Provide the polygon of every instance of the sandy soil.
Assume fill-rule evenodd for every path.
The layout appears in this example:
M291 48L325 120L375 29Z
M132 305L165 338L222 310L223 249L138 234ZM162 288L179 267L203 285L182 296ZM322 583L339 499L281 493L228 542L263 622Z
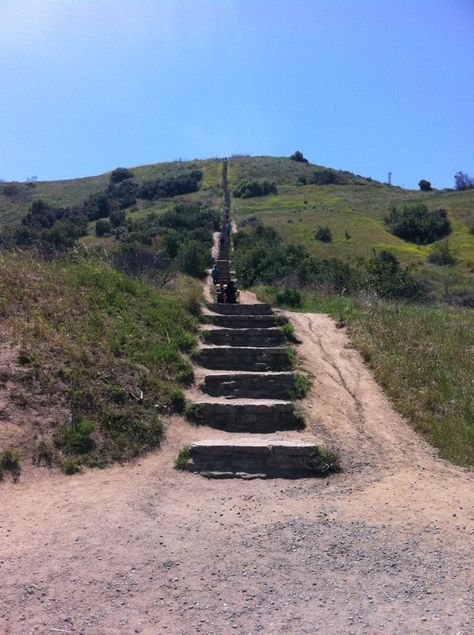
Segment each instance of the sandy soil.
M180 446L193 440L224 435L219 431L192 427L180 418L171 419L164 447L136 463L69 477L35 468L16 484L5 482L0 489L0 634L27 633L163 633L190 634L319 633L462 634L472 633L472 475L437 459L434 452L395 413L356 352L350 348L346 336L327 316L290 314L303 345L299 346L304 366L314 377L313 389L302 405L309 426L304 432L278 435L321 440L340 447L344 472L326 479L233 481L207 480L197 475L175 472L172 464Z

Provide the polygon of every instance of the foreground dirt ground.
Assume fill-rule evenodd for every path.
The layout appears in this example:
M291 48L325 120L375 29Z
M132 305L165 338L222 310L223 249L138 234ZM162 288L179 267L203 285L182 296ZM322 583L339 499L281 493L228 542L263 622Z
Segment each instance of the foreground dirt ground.
M303 345L299 346L305 369L314 376L312 391L302 404L308 427L304 432L279 435L324 441L340 448L344 472L326 479L297 480L209 481L197 475L176 472L172 465L180 446L193 440L224 435L214 430L194 428L178 417L170 421L164 447L134 464L68 477L44 470L25 473L18 484L4 483L0 488L0 634L27 633L273 634L439 633L465 635L474 631L472 593L472 551L473 537L472 474L442 461L395 413L356 352L351 349L343 330L336 330L333 321L322 315L290 314Z

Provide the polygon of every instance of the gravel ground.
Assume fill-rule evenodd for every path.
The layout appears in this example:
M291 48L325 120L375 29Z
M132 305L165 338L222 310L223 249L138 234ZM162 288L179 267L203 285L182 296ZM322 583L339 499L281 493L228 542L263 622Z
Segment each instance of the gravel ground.
M69 477L35 468L24 470L20 483L5 482L0 489L0 634L50 633L162 633L185 634L324 633L329 635L378 633L467 634L473 632L472 573L472 539L473 533L472 474L440 460L394 411L342 331L326 316L294 314L292 318L300 340L304 366L314 379L313 389L302 404L308 424L306 431L275 435L328 442L339 447L344 471L328 478L295 480L215 481L172 469L179 447L193 440L222 437L226 433L191 426L179 417L170 420L165 447L135 463Z

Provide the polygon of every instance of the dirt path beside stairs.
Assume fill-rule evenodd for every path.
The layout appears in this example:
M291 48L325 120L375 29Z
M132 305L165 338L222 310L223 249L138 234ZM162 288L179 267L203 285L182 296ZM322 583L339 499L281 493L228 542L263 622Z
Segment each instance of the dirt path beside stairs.
M441 460L395 413L360 358L331 319L322 315L289 314L302 343L298 350L315 382L303 406L309 428L300 434L340 446L344 472L326 479L233 481L207 480L195 474L175 472L172 465L180 446L197 438L223 436L218 430L193 428L181 418L171 420L164 448L132 464L70 477L43 472L18 484L4 483L0 489L0 630L2 634L50 633L249 634L381 633L466 634L473 632L471 596L473 519L472 475Z

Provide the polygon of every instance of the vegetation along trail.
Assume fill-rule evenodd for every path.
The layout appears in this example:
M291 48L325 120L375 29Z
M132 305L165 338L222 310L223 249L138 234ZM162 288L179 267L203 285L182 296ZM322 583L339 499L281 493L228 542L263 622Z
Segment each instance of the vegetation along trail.
M135 463L68 477L54 473L2 486L0 561L1 573L0 621L2 633L65 632L78 633L159 632L182 633L376 633L472 633L470 548L473 525L471 474L436 458L434 452L398 417L343 333L328 316L310 314L289 314L301 343L300 349L305 369L314 376L313 388L302 403L309 434L340 447L344 471L327 479L280 480L208 480L192 473L174 471L173 462L180 446L198 438L222 437L222 432L206 428L194 428L177 415L171 420L164 448Z
M7 476L0 487L0 634L63 633L94 635L123 633L222 634L390 634L467 634L473 632L472 549L474 521L472 472L438 458L435 450L422 440L393 408L344 330L325 314L285 312L299 342L296 369L313 380L307 396L298 403L307 426L302 430L276 430L270 437L281 440L305 439L339 449L342 471L323 478L209 479L174 467L180 449L197 441L249 436L192 424L176 412L167 418L166 437L159 449L127 462L67 476L57 470L26 464L17 483ZM240 295L241 304L256 304L256 297L249 290ZM1 348L3 368L14 363ZM213 255L218 253L218 236L215 232ZM48 410L42 402L38 407L38 417ZM212 300L208 280L205 297ZM168 327L176 320L170 311Z

